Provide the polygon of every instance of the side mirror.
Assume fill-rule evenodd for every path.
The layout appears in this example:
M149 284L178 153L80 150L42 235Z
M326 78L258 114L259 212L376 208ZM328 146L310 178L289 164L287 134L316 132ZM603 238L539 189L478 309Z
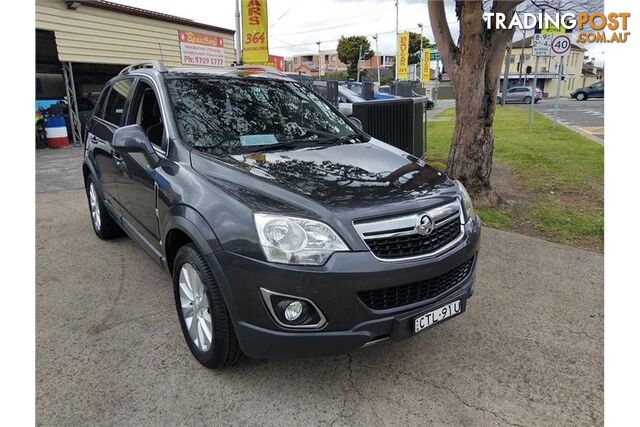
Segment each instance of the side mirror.
M363 125L361 121L357 118L352 116L353 117L349 117L349 119L355 127L359 129L359 130L363 130Z
M137 152L144 153L148 160L151 167L155 168L159 162L159 158L155 151L152 144L145 133L143 128L139 125L129 125L117 129L114 133L111 145L114 150L120 152L133 153Z

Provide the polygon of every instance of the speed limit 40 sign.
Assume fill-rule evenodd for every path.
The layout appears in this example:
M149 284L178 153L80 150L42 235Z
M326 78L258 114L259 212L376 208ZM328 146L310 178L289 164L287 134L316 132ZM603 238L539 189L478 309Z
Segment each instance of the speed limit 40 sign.
M570 37L564 34L556 34L553 38L551 45L551 54L557 56L562 56L567 55L571 48L571 42Z

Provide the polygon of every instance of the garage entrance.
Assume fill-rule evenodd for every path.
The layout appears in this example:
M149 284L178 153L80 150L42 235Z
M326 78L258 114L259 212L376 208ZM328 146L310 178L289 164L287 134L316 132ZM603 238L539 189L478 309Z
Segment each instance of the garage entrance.
M63 115L65 122L69 141L74 144L81 144L84 126L91 114L100 92L106 82L121 71L128 64L112 64L61 62L58 55L58 49L55 36L53 31L36 30L36 109L45 117L56 115Z

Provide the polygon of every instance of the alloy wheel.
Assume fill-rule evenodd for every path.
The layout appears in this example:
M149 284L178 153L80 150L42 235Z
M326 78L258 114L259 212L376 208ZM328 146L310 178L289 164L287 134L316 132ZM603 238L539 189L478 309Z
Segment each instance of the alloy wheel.
M200 351L207 352L211 346L213 339L213 331L211 314L209 310L209 304L204 285L196 269L190 263L184 263L181 268L178 282L182 316L192 341Z
M90 209L93 223L96 230L100 230L101 225L100 210L99 202L96 190L93 183L89 183L89 197Z

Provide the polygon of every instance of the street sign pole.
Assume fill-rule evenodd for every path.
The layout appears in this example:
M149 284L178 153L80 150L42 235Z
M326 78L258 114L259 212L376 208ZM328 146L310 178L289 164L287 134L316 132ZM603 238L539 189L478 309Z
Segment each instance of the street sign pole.
M562 34L554 34L551 45L551 51L556 57L560 55L560 61L558 67L558 77L556 95L554 109L553 128L555 129L557 122L558 106L561 90L563 72L564 56L571 50L571 41L568 35Z
M529 120L528 125L530 129L532 127L534 108L537 83L539 64L540 56L536 56L534 75L533 86L533 94L529 110Z
M502 85L502 92L501 105L505 105L506 94L508 87L508 78L510 70L510 64L511 54L512 42L513 41L509 40L506 50L504 69L504 73Z
M555 130L556 126L558 113L558 105L560 96L562 79L563 71L563 62L564 56L560 56L560 62L558 68L558 79L557 86L555 103L554 110L554 115L553 124L552 126Z

